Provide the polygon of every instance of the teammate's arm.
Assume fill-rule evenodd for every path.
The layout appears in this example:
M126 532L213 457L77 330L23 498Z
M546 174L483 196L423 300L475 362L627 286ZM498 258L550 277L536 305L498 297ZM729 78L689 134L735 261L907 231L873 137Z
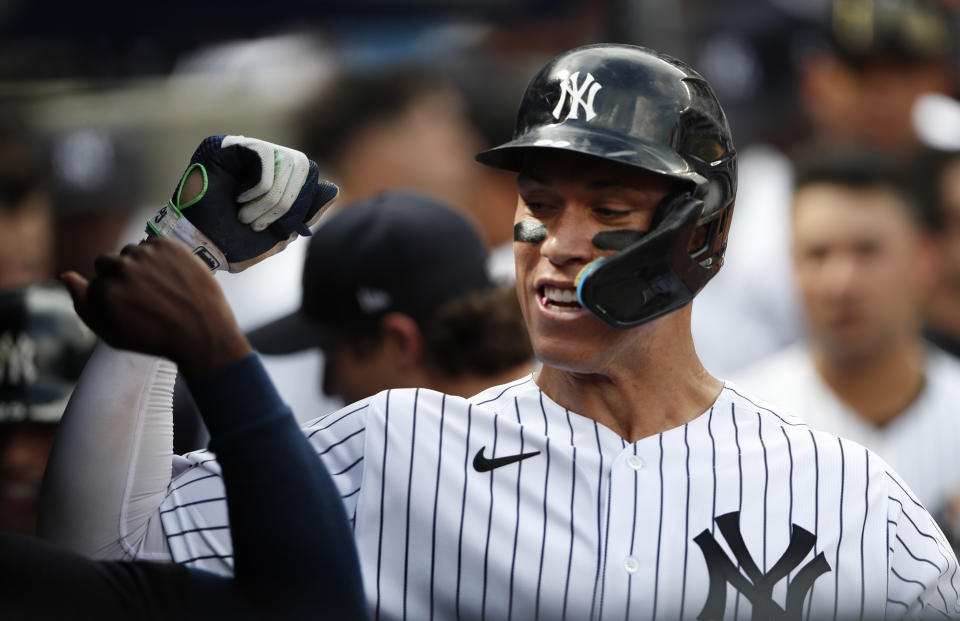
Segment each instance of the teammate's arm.
M102 343L97 347L84 369L64 414L45 472L38 517L38 535L72 551L95 558L113 559L148 558L158 560L170 559L161 537L151 549L146 549L144 538L148 522L162 500L170 478L173 443L172 404L176 367L172 362L157 357L116 350Z
M293 618L365 619L365 607L354 541L336 485L271 384L256 355L250 355L224 369L189 383L212 437L211 446L223 469L234 552L235 585L265 618ZM236 381L265 387L254 395L236 391ZM195 597L190 607L197 609L201 603Z
M338 192L334 185L318 180L315 164L290 149L238 136L213 136L199 146L171 200L148 225L155 238L139 247L128 246L120 256L101 256L96 263L97 277L89 285L77 274L68 274L65 280L85 321L110 345L176 360L187 377L203 374L242 358L251 351L208 269L221 268L238 271L278 251L316 219ZM101 347L85 370L61 425L41 495L40 533L83 553L110 558L169 558L165 540L143 540L163 498L171 468L171 412L174 365L155 358L122 353ZM180 259L193 269L175 269L177 260L153 265L152 271L136 258L156 257L155 248L177 244L159 240L166 236L180 240ZM201 180L194 192L184 191L190 178Z
M109 619L184 618L272 619L277 618L365 619L365 606L353 539L336 486L266 376L256 356L250 355L229 367L191 382L223 470L237 570L233 579L177 565L91 561L28 538L0 538L0 613L17 618L93 617ZM253 400L233 388L236 381L265 387L255 393Z
M51 457L51 466L44 480L39 533L76 551L99 558L167 558L164 541L146 542L148 520L155 518L171 475L172 443L172 393L176 367L163 359L176 361L188 382L244 358L251 350L210 272L183 244L156 236L137 246L129 246L119 255L103 255L96 262L97 277L89 283L75 272L64 277L81 318L109 345L123 353L101 346L86 367L65 414ZM128 351L146 352L164 359L133 354Z

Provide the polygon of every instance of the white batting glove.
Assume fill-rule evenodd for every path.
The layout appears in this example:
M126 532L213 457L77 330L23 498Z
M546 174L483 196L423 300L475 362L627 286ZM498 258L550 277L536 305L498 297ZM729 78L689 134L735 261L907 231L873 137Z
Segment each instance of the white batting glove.
M301 152L254 138L221 135L206 138L196 150L171 199L147 224L148 234L174 237L185 243L214 270L241 271L280 251L299 235L310 235L309 227L316 223L338 194L337 185L319 178L318 167ZM196 170L202 175L203 187L196 197L182 202L181 197L187 178Z

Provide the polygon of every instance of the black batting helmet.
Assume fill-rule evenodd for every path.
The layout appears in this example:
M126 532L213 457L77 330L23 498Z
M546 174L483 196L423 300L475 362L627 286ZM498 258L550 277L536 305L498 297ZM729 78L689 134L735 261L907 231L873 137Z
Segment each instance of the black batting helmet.
M668 198L659 206L651 229L640 239L610 257L591 264L580 276L578 291L582 304L611 326L626 329L685 306L720 268L736 189L736 155L728 122L709 83L682 61L649 49L623 44L596 44L573 49L551 60L529 83L520 107L513 140L477 155L478 162L519 172L525 159L541 149L557 149L576 152L625 164L679 181L684 191Z

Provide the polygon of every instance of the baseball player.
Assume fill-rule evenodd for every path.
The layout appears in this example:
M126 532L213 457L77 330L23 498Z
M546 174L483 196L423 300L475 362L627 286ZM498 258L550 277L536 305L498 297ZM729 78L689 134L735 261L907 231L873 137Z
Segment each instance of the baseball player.
M726 119L708 83L683 63L642 47L602 44L573 49L550 61L532 80L522 98L514 140L477 156L484 163L518 172L519 199L515 221L517 291L541 369L532 375L464 399L421 389L388 390L307 424L304 430L331 472L353 525L369 609L374 619L864 619L960 616L956 559L931 517L900 478L881 459L857 444L812 429L709 375L696 356L690 334L690 300L720 267L735 194L736 156ZM173 363L150 357L137 366L116 364L116 352L95 353L67 416L75 424L57 439L84 467L58 468L47 476L52 513L41 525L49 535L83 552L163 559L228 572L233 560L215 456L203 450L172 461L161 431L169 414L155 376ZM251 355L249 344L232 328L221 297L203 287L203 264L183 261L173 276L132 252L88 285L79 278L69 281L82 316L139 335L139 350L166 356L190 371L219 369ZM232 370L238 407L256 407L265 383L253 374ZM128 446L120 477L101 446ZM231 202L208 196L208 210ZM171 310L138 317L141 307Z

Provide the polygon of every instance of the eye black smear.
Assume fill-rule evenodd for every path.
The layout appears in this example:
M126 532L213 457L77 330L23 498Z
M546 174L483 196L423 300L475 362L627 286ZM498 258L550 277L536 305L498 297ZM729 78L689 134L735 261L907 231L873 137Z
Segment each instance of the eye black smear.
M640 240L647 232L641 231L625 229L620 230L604 231L596 234L591 241L596 248L603 250L621 250Z
M514 241L530 243L541 243L546 237L547 231L545 226L541 223L534 220L523 220L516 223L514 227Z

